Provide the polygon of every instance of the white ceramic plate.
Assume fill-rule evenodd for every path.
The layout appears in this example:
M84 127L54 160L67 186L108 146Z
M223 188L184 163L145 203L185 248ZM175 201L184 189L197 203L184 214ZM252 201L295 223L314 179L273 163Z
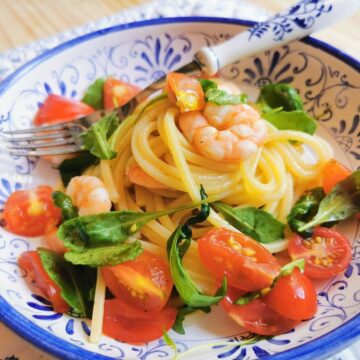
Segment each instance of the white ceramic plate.
M79 99L87 86L97 78L112 75L142 87L190 60L193 53L202 46L222 41L252 25L248 21L210 18L182 18L153 20L114 27L77 38L43 54L20 69L0 84L0 130L28 128L39 105L51 92ZM348 222L341 227L353 244L353 260L345 274L318 284L319 311L314 318L299 325L291 332L269 339L259 339L240 332L238 326L216 309L186 330L186 336L170 332L180 352L199 347L186 359L246 359L271 357L275 359L320 359L346 346L360 334L360 293L359 286L360 264L360 243L357 222ZM243 84L256 86L274 82L290 83L299 90L305 102L306 109L315 117L321 116L319 131L334 147L337 158L349 168L358 169L360 162L359 139L359 115L360 63L335 49L314 39L308 39L258 55L224 69L223 76ZM29 289L25 271L17 266L17 258L23 251L36 248L41 242L12 235L0 228L0 319L11 328L37 346L58 357L70 359L172 359L173 351L161 339L142 346L132 346L104 337L97 346L88 343L89 328L87 321L56 313L35 287ZM5 151L0 149L0 208L12 191L46 183L53 184L58 175L47 163L33 158L10 157ZM243 345L230 345L244 339Z

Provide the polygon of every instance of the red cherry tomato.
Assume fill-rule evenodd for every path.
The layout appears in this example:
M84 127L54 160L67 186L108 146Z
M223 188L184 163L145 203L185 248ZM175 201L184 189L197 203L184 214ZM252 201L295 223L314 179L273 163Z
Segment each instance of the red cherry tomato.
M315 314L317 310L317 296L316 291L311 281L306 276L302 274L298 268L295 268L291 274L281 277L276 283L269 293L264 296L263 300L267 305L280 314L288 318L296 320L304 320L312 318Z
M51 94L45 101L35 116L34 121L34 125L39 126L45 124L65 122L93 113L94 109L88 105L79 101L73 99L69 99L58 95Z
M163 335L164 331L168 331L173 325L176 319L177 311L175 308L167 307L159 311L153 311L147 312L130 306L119 299L105 300L104 319L103 330L106 335L121 341L132 344L139 344L158 339Z
M6 230L15 234L26 236L40 236L48 233L55 229L61 218L61 212L59 208L54 205L51 195L52 191L51 187L44 185L32 190L22 190L16 191L10 195L5 204L3 215Z
M204 109L205 105L205 98L200 82L196 79L186 75L178 73L168 73L167 78L167 84L166 86L170 102L177 105L181 113L191 111Z
M214 228L197 241L200 258L206 268L219 279L226 277L230 286L247 291L259 290L270 286L273 280L279 273L280 267L275 258L271 253L257 242L243 234L237 233L221 228Z
M141 90L140 88L134 85L110 77L106 79L104 86L104 105L105 109L110 109L121 106L125 104L138 94Z
M338 162L336 160L332 159L326 165L323 172L323 187L325 194L329 193L336 184L351 175L351 171L347 168Z
M244 293L232 288L228 288L228 292L225 298L221 300L220 304L230 317L237 323L246 330L250 332L262 335L275 335L284 333L289 331L296 326L300 322L297 320L293 320L285 317L275 311L259 298L252 301L245 305L234 305L233 302Z
M69 306L66 302L61 296L61 290L58 286L49 276L46 272L43 266L39 255L37 251L27 251L22 253L18 260L19 265L27 271L32 279L37 285L45 297L51 302L55 312L60 313L64 313L69 310Z
M303 258L306 260L305 269L305 275L306 275L312 278L321 279L329 278L344 271L351 261L352 251L350 243L348 239L337 231L322 227L315 227L312 239L306 240L296 234L291 237L288 249L289 253L293 260Z
M170 270L168 264L160 257L147 251L143 251L135 260L127 261L112 267L103 267L102 272L106 284L114 296L122 299L130 305L146 311L158 311L162 309L168 301L173 285Z

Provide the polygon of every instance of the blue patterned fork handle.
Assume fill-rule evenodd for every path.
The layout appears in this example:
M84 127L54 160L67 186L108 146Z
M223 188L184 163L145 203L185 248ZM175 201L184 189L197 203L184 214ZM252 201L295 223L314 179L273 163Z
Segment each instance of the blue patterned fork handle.
M360 0L302 0L286 10L277 14L262 22L258 23L244 32L238 35L224 43L213 47L204 47L194 56L201 67L202 71L209 75L214 75L222 68L238 60L292 41L303 38L311 33L318 31L330 25L355 13L360 8Z

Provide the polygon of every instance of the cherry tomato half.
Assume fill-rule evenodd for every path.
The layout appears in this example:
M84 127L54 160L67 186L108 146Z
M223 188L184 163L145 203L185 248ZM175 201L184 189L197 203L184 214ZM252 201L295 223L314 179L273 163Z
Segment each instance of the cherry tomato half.
M61 218L61 212L59 208L54 205L51 195L53 190L49 186L43 185L31 190L20 190L16 191L10 195L5 204L3 215L6 230L15 234L26 236L40 236L48 233L55 229Z
M304 320L312 318L315 314L317 310L317 296L316 291L311 281L306 276L302 274L298 268L295 268L291 274L281 277L276 283L269 293L264 296L263 300L267 305L280 314L288 318L296 320Z
M49 276L46 272L43 266L39 255L37 251L27 251L22 253L18 260L19 265L23 268L29 273L30 277L37 285L45 297L51 302L55 312L60 313L64 313L69 310L69 306L66 302L61 296L61 290L58 286Z
M170 270L168 264L160 257L147 251L143 251L135 260L127 261L112 267L103 267L102 272L106 284L114 296L122 299L130 305L146 311L158 311L162 309L168 301L173 285Z
M110 77L106 79L104 86L104 105L105 109L110 109L124 105L139 93L141 89L134 85Z
M348 239L337 231L323 227L316 227L314 230L312 239L306 240L296 234L291 237L288 249L289 253L293 260L303 258L306 260L305 269L305 274L312 278L320 279L329 278L344 271L351 261L352 251L350 243Z
M121 341L132 344L139 344L158 339L163 335L164 331L168 331L173 325L176 319L177 313L177 309L170 307L166 307L159 311L153 311L147 312L130 306L119 299L105 300L104 317L103 330L106 335Z
M170 102L177 105L181 113L191 111L204 109L205 105L205 97L201 85L198 80L189 76L183 74L177 73L168 73L167 78L167 84L166 86Z
M229 287L228 292L225 298L221 300L220 304L229 316L237 323L247 331L261 335L275 335L284 333L289 331L296 326L299 322L298 320L294 320L287 318L275 311L259 298L252 301L245 305L234 305L233 302L243 294L236 289Z
M257 242L243 234L237 233L221 228L214 228L197 241L200 258L206 268L219 279L226 277L230 286L247 291L259 290L270 286L273 280L279 273L280 267L275 258L271 253Z
M349 176L351 175L351 171L347 168L338 162L336 160L332 159L326 165L323 172L323 187L324 191L326 194L330 192L337 183L345 179Z
M58 95L50 94L36 114L33 123L38 126L45 124L65 122L93 113L94 109L88 105L82 102L73 99L69 99Z

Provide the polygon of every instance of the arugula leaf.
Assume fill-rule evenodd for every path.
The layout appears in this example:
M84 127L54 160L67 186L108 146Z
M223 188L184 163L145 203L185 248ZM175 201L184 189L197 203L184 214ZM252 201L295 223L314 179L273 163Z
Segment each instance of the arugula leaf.
M234 304L239 305L245 305L252 301L253 300L258 298L266 294L274 287L276 283L281 277L286 276L291 274L296 267L303 271L305 266L305 259L298 259L296 260L291 262L282 267L280 272L278 276L274 279L270 287L260 290L247 293L242 296L235 301Z
M73 177L81 175L89 166L97 164L100 160L96 157L88 152L84 152L73 158L64 160L59 167L60 175L64 186L67 186L70 181Z
M226 295L227 285L226 277L223 279L221 287L216 292L215 296L210 296L202 294L190 277L182 265L182 259L189 247L190 246L192 233L191 226L203 221L207 218L210 212L209 204L202 204L200 213L199 214L188 219L184 225L178 227L169 238L167 244L167 248L170 267L171 272L175 287L180 297L185 304L193 308L204 307L217 303ZM200 191L202 200L206 199L206 195L202 186Z
M163 337L165 344L173 349L174 353L174 355L173 360L176 360L177 356L177 347L174 341L173 340L165 330L164 328L163 333Z
M265 109L272 109L281 107L285 111L290 112L296 110L303 110L303 103L301 98L298 92L290 85L281 83L271 84L266 85L261 88L259 97L257 102Z
M301 131L312 135L315 133L317 126L317 122L304 111L299 110L289 111L290 112L284 111L271 111L262 115L263 118L280 130L292 130Z
M346 219L360 211L360 170L357 170L348 177L337 184L332 191L323 198L320 204L317 212L313 219L298 229L299 232L302 232L320 224L342 220Z
M306 191L305 194L300 197L291 210L287 218L288 223L291 230L298 233L302 236L306 238L311 237L313 231L310 229L300 232L299 229L311 220L316 214L319 208L320 202L325 196L323 189L319 187Z
M55 205L61 209L62 213L62 217L63 221L65 221L74 218L78 216L78 210L72 203L71 198L64 193L60 191L54 191L52 194L52 198L54 202Z
M183 335L185 334L185 330L183 326L183 323L185 319L185 316L194 312L198 310L202 310L203 312L208 313L211 311L211 308L208 306L200 308L194 308L190 306L185 305L178 310L178 313L174 324L172 328L172 330L173 330L178 333Z
M239 95L229 95L226 91L218 89L218 85L213 81L206 79L198 79L201 85L205 95L205 102L212 102L218 105L233 105L245 103L247 102L247 95L243 93Z
M105 79L101 78L98 78L94 83L90 85L86 91L82 101L97 110L103 109L104 107L104 99L103 101L104 93L104 89Z
M108 142L108 140L112 133L115 131L119 124L119 120L115 112L104 117L99 121L91 126L88 130L80 134L83 141L83 149L88 151L100 159L107 160L113 159L118 154L112 150Z
M96 270L85 266L75 266L65 261L64 258L56 253L44 248L39 248L38 251L43 267L52 280L61 288L61 295L66 302L72 307L72 313L78 316L91 318L96 282Z
M140 230L144 224L159 217L188 209L195 208L198 204L189 204L181 207L159 212L150 212L146 213L142 212L126 211L115 211L93 215L79 217L68 220L59 227L58 234L59 238L64 241L64 245L71 250L80 252L86 249L109 245L115 245L124 242L127 238Z
M135 242L127 244L124 243L110 246L105 246L97 248L93 248L85 250L81 252L66 252L64 256L66 260L76 265L87 265L92 267L109 266L114 266L123 262L130 260L134 260L143 250L140 241L135 241Z
M228 205L220 202L212 203L212 207L223 215L228 222L242 232L257 241L263 243L270 243L285 237L284 236L285 224L278 220L269 213L263 210L254 207L250 207L235 209Z

